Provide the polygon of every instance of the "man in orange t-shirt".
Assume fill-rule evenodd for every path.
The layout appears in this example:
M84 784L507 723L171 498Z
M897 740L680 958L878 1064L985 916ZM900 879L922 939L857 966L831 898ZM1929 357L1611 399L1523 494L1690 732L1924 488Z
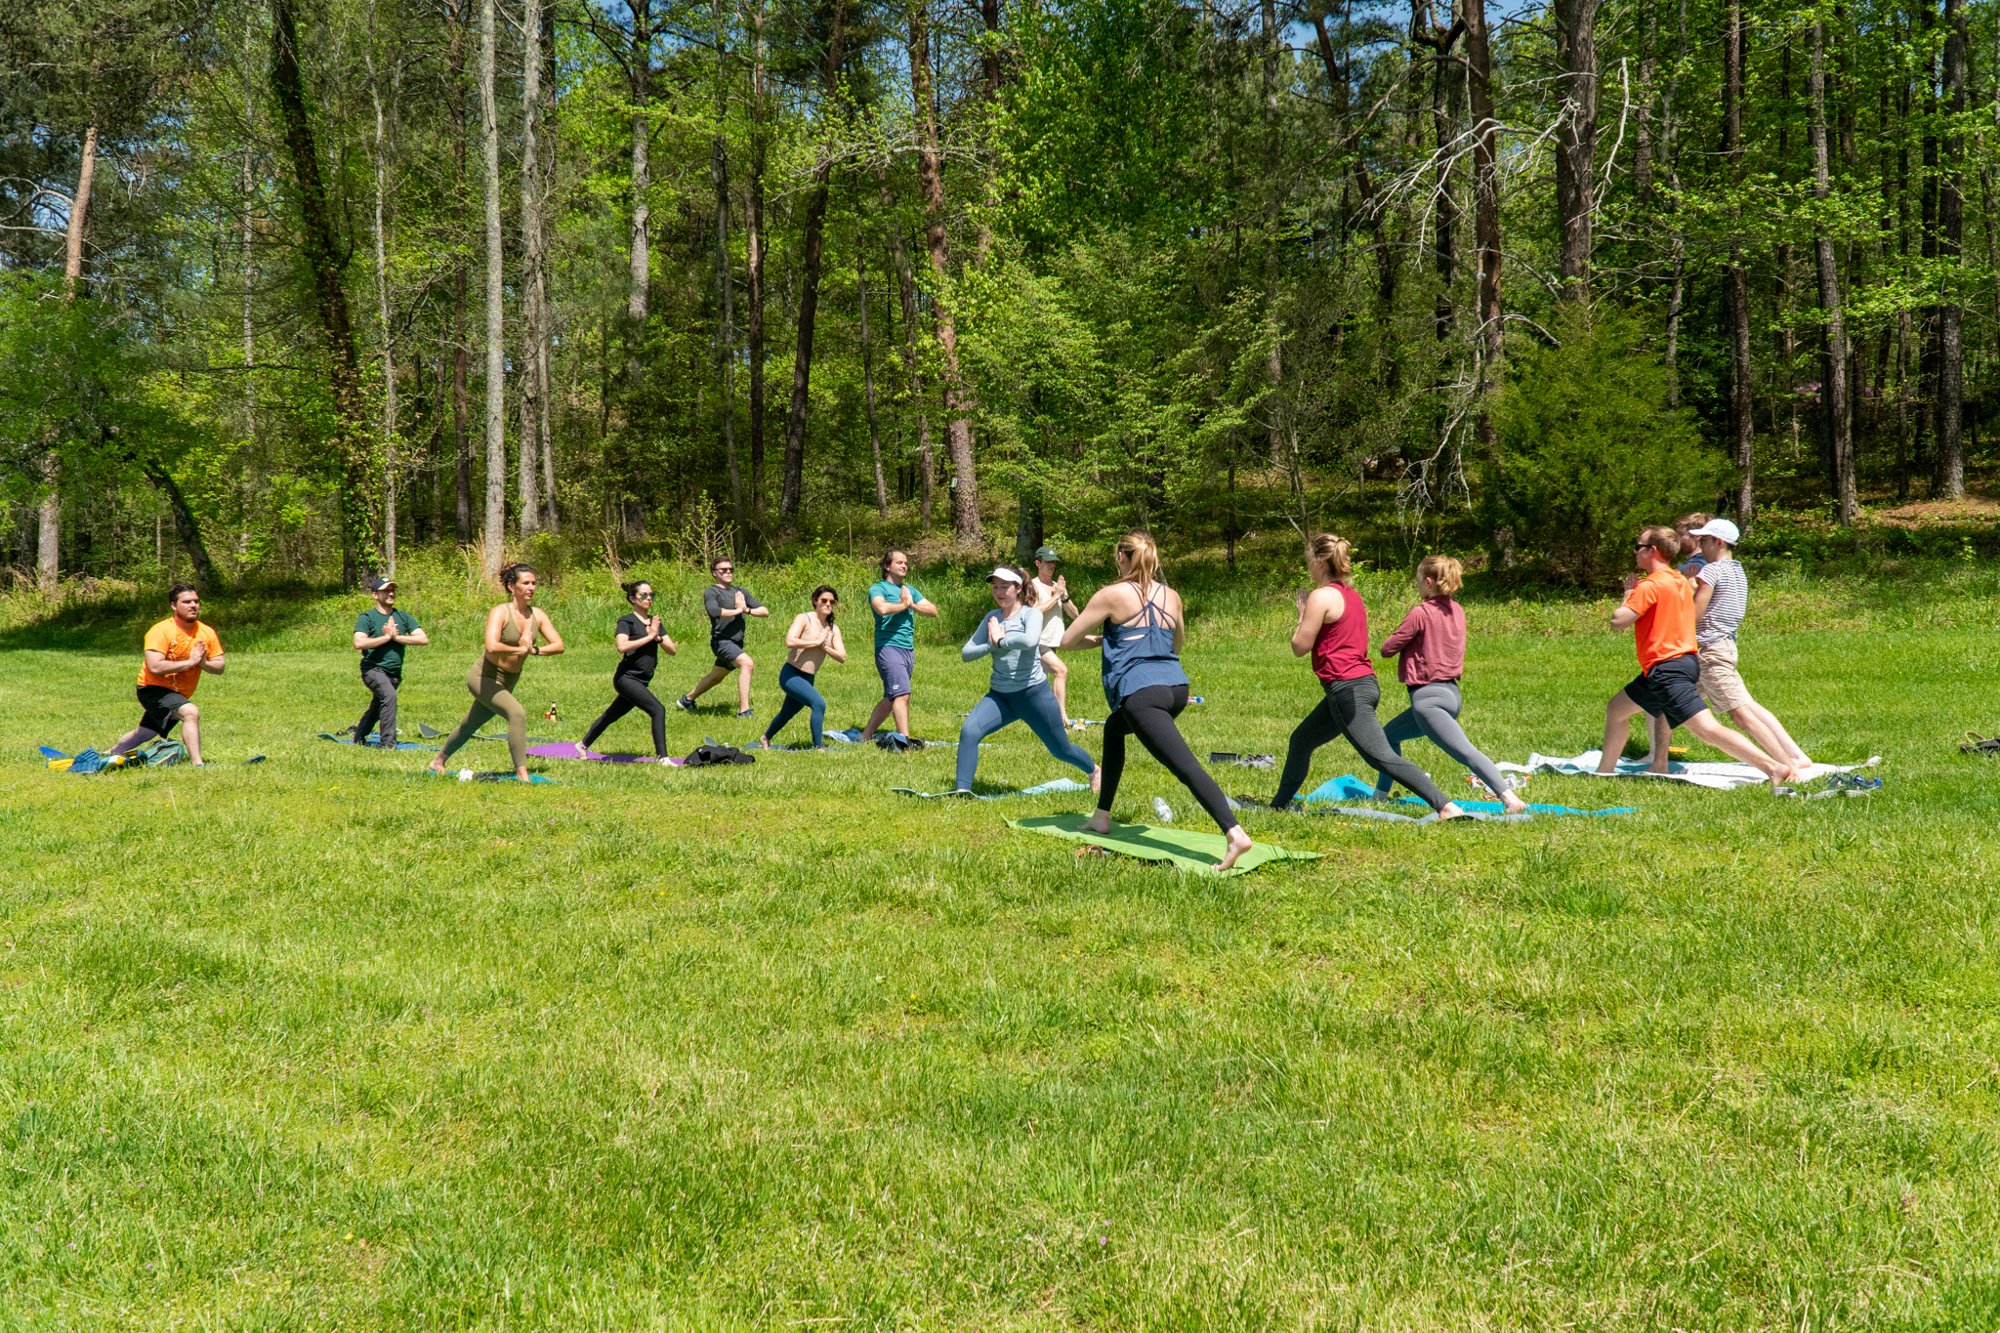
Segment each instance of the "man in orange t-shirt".
M144 712L140 725L117 742L111 754L123 754L181 724L190 762L200 766L199 711L189 698L195 693L202 673L221 674L225 667L222 645L213 628L199 621L200 597L197 588L181 582L169 590L170 617L152 626L144 638L144 661L137 680L137 698Z
M1700 693L1693 590L1672 565L1681 548L1672 527L1648 527L1640 533L1634 552L1640 575L1611 619L1613 629L1633 628L1641 674L1609 701L1597 773L1604 776L1614 773L1632 717L1640 711L1673 727L1686 726L1698 739L1764 772L1776 786L1794 777L1794 769L1773 759L1744 736L1723 726L1711 713ZM1649 772L1668 772L1667 749L1655 743Z

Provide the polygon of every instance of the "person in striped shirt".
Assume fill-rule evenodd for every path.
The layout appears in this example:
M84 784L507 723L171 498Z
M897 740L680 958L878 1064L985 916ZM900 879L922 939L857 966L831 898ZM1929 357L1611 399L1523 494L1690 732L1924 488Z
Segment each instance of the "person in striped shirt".
M1737 633L1747 610L1747 574L1732 553L1740 534L1736 525L1728 519L1713 519L1691 530L1689 536L1699 542L1704 563L1693 575L1700 692L1714 711L1725 714L1771 756L1798 769L1812 762L1775 716L1752 697L1738 671Z

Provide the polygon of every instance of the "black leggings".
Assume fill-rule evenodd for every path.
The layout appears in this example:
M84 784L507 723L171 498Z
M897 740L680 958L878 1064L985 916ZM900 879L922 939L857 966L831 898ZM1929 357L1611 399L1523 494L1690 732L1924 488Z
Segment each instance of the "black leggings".
M1126 696L1105 724L1101 786L1097 809L1108 813L1113 805L1125 762L1127 734L1136 734L1144 748L1183 784L1226 834L1239 824L1219 786L1195 758L1174 722L1189 702L1188 685L1145 687Z
M1377 679L1372 675L1349 680L1323 682L1325 697L1292 733L1278 790L1272 801L1275 808L1287 807L1308 775L1314 751L1344 734L1361 757L1379 772L1400 782L1438 811L1448 800L1425 773L1390 745L1375 711L1381 697Z
M645 711L651 720L652 738L656 757L666 758L665 724L666 708L651 692L646 679L630 674L618 674L612 680L618 697L591 725L583 737L582 746L587 750L596 738L612 724L636 708Z

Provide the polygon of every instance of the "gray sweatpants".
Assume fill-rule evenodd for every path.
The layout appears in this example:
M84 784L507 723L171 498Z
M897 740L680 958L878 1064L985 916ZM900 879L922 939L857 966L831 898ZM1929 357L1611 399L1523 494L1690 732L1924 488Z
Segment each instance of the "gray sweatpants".
M362 672L362 681L372 694L371 702L356 726L353 736L357 743L365 743L371 730L375 730L379 721L380 745L393 747L397 742L397 700L398 680L379 667Z
M1384 730L1388 744L1399 756L1404 742L1425 736L1457 762L1471 770L1496 796L1505 790L1505 781L1490 759L1470 742L1457 720L1463 704L1460 689L1456 682L1434 682L1409 689L1410 706L1387 723ZM1392 786L1390 776L1377 772L1376 795L1386 795Z

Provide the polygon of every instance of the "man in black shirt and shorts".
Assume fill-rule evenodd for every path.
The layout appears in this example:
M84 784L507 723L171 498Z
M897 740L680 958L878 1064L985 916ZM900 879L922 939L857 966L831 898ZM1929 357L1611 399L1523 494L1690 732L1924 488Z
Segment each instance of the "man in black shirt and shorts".
M731 671L738 671L739 718L755 717L750 704L752 673L756 663L744 649L745 624L747 616L768 617L771 612L758 599L733 584L734 568L732 559L722 556L711 565L715 581L704 593L704 608L711 622L711 646L715 665L690 692L677 699L677 706L685 711L695 711L695 699L724 680Z

